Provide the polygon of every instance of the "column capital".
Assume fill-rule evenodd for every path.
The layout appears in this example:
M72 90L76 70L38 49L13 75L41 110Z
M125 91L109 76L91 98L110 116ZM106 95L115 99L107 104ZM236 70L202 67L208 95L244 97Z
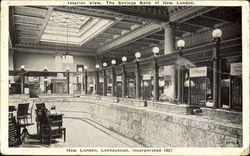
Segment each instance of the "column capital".
M161 24L163 25L162 26L165 28L171 28L176 29L177 27L176 23L172 22L165 22Z

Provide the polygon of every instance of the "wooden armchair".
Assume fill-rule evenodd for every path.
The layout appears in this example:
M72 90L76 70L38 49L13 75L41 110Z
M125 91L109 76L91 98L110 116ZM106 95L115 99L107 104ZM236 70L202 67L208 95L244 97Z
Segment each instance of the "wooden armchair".
M44 139L47 139L49 143L50 144L51 144L53 139L60 138L62 138L62 135L64 135L64 143L66 139L66 128L61 127L62 123L58 124L58 122L63 122L61 121L52 121L48 116L46 109L40 109L38 110L37 111L37 119L40 124L40 140L42 143Z
M30 126L34 124L33 122L32 124L32 119L31 120L31 122L28 121L28 118L31 118L33 117L32 116L28 111L29 111L29 103L24 103L22 104L18 104L17 113L17 122L20 130L18 131L20 131L22 127L23 129L21 135L22 136L22 140L24 140L26 136L31 136L28 131L27 126Z
M37 111L43 109L47 110L45 111L48 112L47 108L46 107L45 103L36 103L36 111L35 109L37 115ZM40 135L40 122L39 122L37 117L36 116L37 130L38 135Z
M21 104L18 104L17 113L17 121L19 124L22 123L27 123L28 122L28 118L29 114L28 116L29 103L25 103Z

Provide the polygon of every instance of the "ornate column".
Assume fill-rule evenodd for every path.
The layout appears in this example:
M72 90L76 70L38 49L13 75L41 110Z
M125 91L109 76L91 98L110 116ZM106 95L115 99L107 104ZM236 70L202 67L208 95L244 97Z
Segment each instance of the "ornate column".
M169 85L164 87L164 92L166 95L168 97L173 100L174 99L176 99L176 87L175 83L176 75L176 65L170 65L172 66L168 66L164 67L164 76L168 76L167 77L169 81L168 83ZM165 33L164 36L164 54L169 54L174 52L175 50L175 32L174 27L172 23L166 23L164 26Z

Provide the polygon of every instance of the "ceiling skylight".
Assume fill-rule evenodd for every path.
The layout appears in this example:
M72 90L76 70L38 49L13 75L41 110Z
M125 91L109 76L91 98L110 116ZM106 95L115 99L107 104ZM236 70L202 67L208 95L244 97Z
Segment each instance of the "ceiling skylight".
M57 11L53 11L51 15L48 23L41 38L41 41L50 42L74 44L81 45L98 35L112 25L114 21L106 19L94 18L82 15L67 13Z

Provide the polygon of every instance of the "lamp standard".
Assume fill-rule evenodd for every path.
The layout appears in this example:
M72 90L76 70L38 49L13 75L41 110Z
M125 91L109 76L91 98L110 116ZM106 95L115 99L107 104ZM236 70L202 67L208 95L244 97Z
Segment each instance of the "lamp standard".
M135 54L136 60L136 66L135 71L136 79L135 83L136 81L136 98L139 99L140 99L141 93L140 92L141 88L140 75L139 62L141 55L141 53L140 52L136 52Z
M116 77L114 66L116 64L116 60L112 60L111 62L112 66L111 68L112 72L112 96L115 96L116 95L115 91Z
M216 108L220 107L220 90L221 86L220 88L221 70L221 60L219 56L220 54L219 48L222 34L222 32L221 30L217 28L218 29L213 30L212 34L213 40L215 43L215 45L213 49L213 59L212 57L213 65L213 98L214 108Z
M107 65L107 64L105 61L103 64L103 95L106 96L107 96L107 77L105 68Z
M126 65L127 58L128 57L124 56L122 58L122 97L124 97L125 98L127 94L127 80L126 76L125 63Z
M85 79L84 77L85 83L84 81L85 86L84 84L84 90L85 94L87 94L88 84L88 72L87 74L88 67L86 66L84 66L84 75Z
M154 54L153 66L154 72L154 98L153 96L154 100L154 101L158 101L159 99L159 68L157 62L157 58L159 51L160 51L158 47L154 47L152 50L152 51Z
M24 75L26 71L25 68L25 66L23 65L21 65L21 71L20 75L21 83L21 94L24 94L24 90L25 78L24 80L25 76Z
M95 67L96 67L96 95L100 94L99 93L99 72L98 72L100 67L97 63Z
M183 67L181 59L182 55L182 49L183 49L185 45L185 41L183 40L178 40L177 45L179 52L179 59L178 74L178 97L179 103L183 103L183 89L184 91L183 84L184 86L183 81L183 69L182 69Z
M46 95L47 93L47 66L44 66L44 91Z
M70 72L69 67L66 67L66 71L67 83L67 87L68 95L70 93L70 89L69 84L70 82L69 81L70 77L69 79Z

